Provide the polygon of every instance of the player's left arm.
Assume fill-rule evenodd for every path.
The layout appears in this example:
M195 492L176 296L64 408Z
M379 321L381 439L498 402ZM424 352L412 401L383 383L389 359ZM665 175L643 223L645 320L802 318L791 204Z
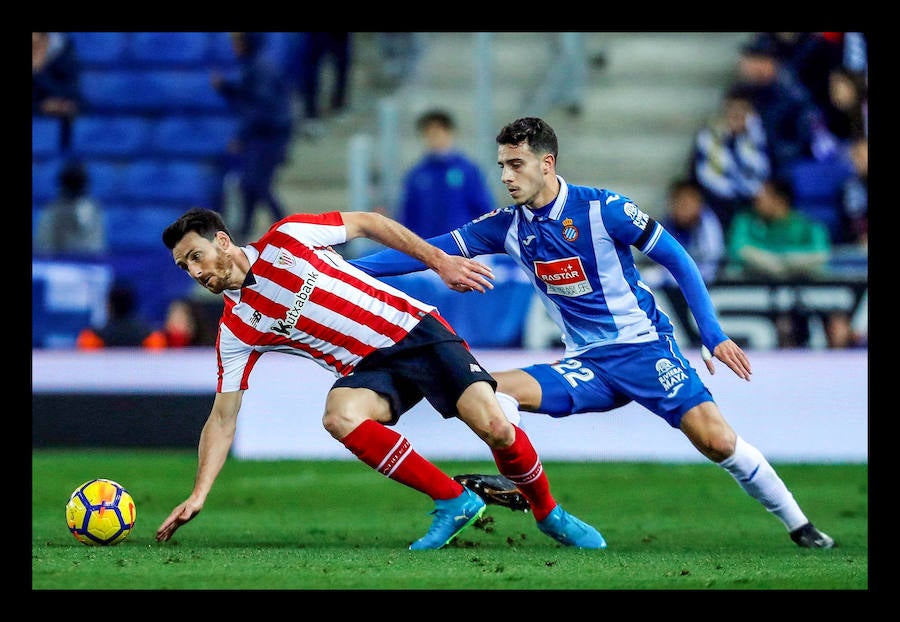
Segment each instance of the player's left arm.
M713 355L724 363L741 378L749 380L751 372L749 359L739 346L724 333L717 318L708 290L696 263L680 243L659 224L651 221L650 226L659 228L648 238L648 242L640 249L650 258L667 268L678 284L699 327L702 343ZM704 356L704 361L710 373L714 373L715 369L711 357Z
M400 223L375 212L343 212L342 216L347 233L348 240L360 237L365 237L404 254L419 261L436 272L450 289L461 292L476 291L483 293L489 289L493 289L493 284L488 280L494 278L492 271L488 266L476 260L450 253L422 238Z

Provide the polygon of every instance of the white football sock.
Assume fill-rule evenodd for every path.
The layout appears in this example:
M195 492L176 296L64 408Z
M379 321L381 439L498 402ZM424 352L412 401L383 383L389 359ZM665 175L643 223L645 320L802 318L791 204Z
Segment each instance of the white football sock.
M496 394L497 399L500 404L503 411L509 421L515 425L521 427L521 415L518 409L519 405L518 401L510 395L498 391Z
M809 522L791 493L761 452L738 436L733 455L718 464L731 474L745 492L760 502L770 512L779 518L790 532Z

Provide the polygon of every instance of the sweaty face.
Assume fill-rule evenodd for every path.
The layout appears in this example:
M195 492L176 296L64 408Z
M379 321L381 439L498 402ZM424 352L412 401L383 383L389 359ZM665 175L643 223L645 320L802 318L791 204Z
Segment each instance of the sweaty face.
M213 293L218 294L227 289L237 287L231 281L234 264L233 258L222 249L221 243L218 239L211 241L204 238L195 232L189 232L172 248L172 253L175 263L201 285Z
M506 187L515 205L523 205L535 207L542 207L546 202L542 201L540 196L547 186L544 175L544 162L534 153L526 141L514 146L501 144L498 148L498 164L501 168L501 181Z

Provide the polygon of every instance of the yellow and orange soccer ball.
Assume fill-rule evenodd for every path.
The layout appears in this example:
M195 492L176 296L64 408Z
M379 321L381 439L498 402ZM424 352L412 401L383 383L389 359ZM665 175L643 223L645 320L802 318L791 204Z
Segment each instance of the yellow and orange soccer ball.
M87 481L73 491L66 505L66 519L69 530L76 539L84 544L105 546L118 544L127 538L135 525L136 511L135 504L131 495L123 486L112 480L99 478Z

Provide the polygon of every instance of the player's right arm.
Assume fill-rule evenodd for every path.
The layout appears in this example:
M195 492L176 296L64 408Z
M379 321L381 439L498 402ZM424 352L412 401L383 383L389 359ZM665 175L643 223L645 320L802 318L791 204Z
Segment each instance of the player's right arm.
M442 250L448 255L455 255L471 258L484 254L505 253L504 242L514 212L510 210L495 210L481 216L461 227L447 233L427 238L426 243ZM351 264L372 276L380 277L400 275L423 270L428 267L420 260L393 249L388 249L350 260Z
M173 510L157 530L156 539L160 542L168 540L180 526L192 520L201 510L216 478L224 465L235 437L237 416L241 405L243 390L223 393L217 393L209 416L201 433L198 449L198 468L193 489L190 496Z
M417 271L419 265L425 265L432 269L451 289L462 292L475 291L482 293L494 287L488 279L493 279L493 274L488 266L474 259L467 257L457 248L455 252L448 252L442 248L422 238L397 221L376 213L368 212L342 212L341 216L345 225L348 240L362 236L380 243L388 247L399 255L407 255L411 261L407 264L411 271ZM379 272L378 276L383 276L384 272Z

